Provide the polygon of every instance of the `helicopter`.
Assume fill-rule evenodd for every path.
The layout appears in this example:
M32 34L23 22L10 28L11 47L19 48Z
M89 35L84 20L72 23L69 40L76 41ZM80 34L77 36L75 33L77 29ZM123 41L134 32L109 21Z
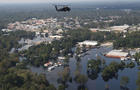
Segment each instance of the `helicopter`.
M55 7L56 11L61 12L70 12L71 10L70 6L69 8L68 5L55 5ZM58 6L64 6L62 8L58 8Z

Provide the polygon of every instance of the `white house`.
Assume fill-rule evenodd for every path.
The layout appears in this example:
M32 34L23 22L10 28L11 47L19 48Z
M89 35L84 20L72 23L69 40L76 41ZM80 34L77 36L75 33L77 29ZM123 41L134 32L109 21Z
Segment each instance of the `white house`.
M114 26L109 28L113 31L122 32L126 32L126 31L129 27L129 25L124 25L120 26Z
M105 55L105 56L113 58L124 58L128 56L128 52L124 52L121 50L113 50L109 52Z
M50 38L55 39L59 39L63 38L63 36L55 35L53 36L49 36Z
M88 46L95 46L99 43L97 41L93 41L85 40L87 41L79 42L78 44L81 48L83 45Z

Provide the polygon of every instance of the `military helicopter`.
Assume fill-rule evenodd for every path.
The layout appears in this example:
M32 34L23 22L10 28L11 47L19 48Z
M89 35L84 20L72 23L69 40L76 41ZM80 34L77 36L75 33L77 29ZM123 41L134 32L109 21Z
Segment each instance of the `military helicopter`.
M69 8L68 5L55 5L55 7L56 11L61 12L70 12L71 10L70 6ZM57 8L61 6L62 6L61 8Z

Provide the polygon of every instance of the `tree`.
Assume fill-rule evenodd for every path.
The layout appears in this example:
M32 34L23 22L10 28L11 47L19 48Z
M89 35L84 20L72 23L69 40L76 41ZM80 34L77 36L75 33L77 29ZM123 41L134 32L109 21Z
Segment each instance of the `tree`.
M138 79L136 81L137 86L138 86L137 90L140 90L140 72L138 72Z
M135 66L135 63L133 62L131 62L127 64L127 67L132 68L136 67Z
M120 84L121 86L126 88L128 83L129 83L130 80L129 79L127 76L122 76L120 82Z
M103 66L105 66L106 62L103 58L102 62Z
M69 62L69 56L66 56L64 60L65 65L67 66Z
M99 71L100 73L101 67L101 60L89 60L87 66L88 70L87 71L88 77L93 80L95 80L98 76Z
M58 90L53 86L55 85L49 85L46 90Z
M65 90L65 86L63 85L59 85L58 90Z
M129 33L129 32L125 35L127 35L126 38L120 37L115 40L113 44L114 46L114 48L119 48L123 47L130 48L135 48L140 46L140 42L139 44L140 40L140 31L135 31L137 32L133 32Z
M79 60L78 62L77 60L76 65L76 69L74 73L75 75L74 80L76 81L80 74L82 67Z
M109 85L107 83L105 86L105 90L109 90Z
M100 71L101 61L99 60L89 60L87 65L88 69L89 69L93 72L98 73Z
M117 73L120 68L120 64L117 62L113 62L115 61L112 62L107 66L103 69L102 74L103 79L106 81L107 81L112 78L117 76Z
M87 76L86 76L82 74L81 74L77 77L76 82L79 83L81 88L85 88L85 84L88 80Z
M81 84L79 85L84 85L88 80L88 78L84 75L82 74L81 73L77 79L77 83Z
M63 71L58 73L58 74L63 85L65 86L67 81L69 80L70 75L70 71L69 67L65 67Z
M81 48L79 47L76 48L76 53L77 55L80 54Z

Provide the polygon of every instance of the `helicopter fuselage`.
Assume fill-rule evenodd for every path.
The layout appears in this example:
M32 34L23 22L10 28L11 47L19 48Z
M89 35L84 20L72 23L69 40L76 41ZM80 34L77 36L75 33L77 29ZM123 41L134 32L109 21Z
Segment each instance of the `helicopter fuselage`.
M59 10L57 6L56 7L55 5L56 11L61 12L67 12L68 10L68 13L71 9L68 7L59 8Z

